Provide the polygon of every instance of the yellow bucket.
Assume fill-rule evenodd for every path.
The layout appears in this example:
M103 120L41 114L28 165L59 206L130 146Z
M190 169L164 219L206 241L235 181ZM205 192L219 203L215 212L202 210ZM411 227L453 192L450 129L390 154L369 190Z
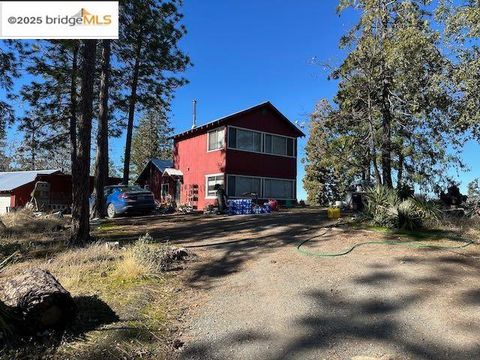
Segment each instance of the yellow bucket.
M327 213L329 219L336 219L340 218L341 214L340 208L333 207L329 207L331 208L328 208Z

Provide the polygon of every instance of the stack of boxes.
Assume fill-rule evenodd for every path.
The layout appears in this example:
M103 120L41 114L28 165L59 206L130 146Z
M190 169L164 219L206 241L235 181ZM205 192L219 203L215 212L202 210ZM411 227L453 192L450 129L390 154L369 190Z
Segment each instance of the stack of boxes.
M254 206L252 200L253 199L236 199L234 200L228 200L229 215L240 215L255 214L270 213L272 210L268 203L264 204L264 206Z
M253 212L253 207L252 200L250 199L237 199L233 200L229 200L228 202L229 210L229 214L232 215L241 215L252 214Z

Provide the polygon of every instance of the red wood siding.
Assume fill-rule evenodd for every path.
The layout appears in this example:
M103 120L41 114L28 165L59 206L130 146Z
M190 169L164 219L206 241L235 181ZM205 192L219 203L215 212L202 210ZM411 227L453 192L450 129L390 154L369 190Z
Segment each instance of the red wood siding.
M232 149L228 149L226 159L226 173L228 174L278 178L295 179L297 174L296 160L295 158L278 156L265 154L261 154L242 151Z
M292 137L297 137L295 130L283 120L279 118L279 116L267 108L261 108L254 111L240 115L228 121L228 125L232 125L249 129L281 135Z
M150 164L147 175L145 175L142 179L138 181L138 184L142 186L148 185L149 189L153 194L155 199L161 202L166 201L162 197L162 184L168 184L169 186L168 193L173 199L175 195L174 190L175 190L176 182L175 180L168 176L163 176L163 174L157 167Z
M150 191L154 194L154 198L157 200L161 201L161 192L162 178L162 174L159 169L151 164L149 164L148 173L142 180L143 181L139 181L139 185L143 186L148 185Z
M189 187L193 185L198 186L198 200L197 205L198 209L203 209L206 205L215 203L215 199L206 199L206 175L224 173L225 171L225 149L207 152L207 132L189 138L175 141L174 150L174 168L181 170L183 174L183 184L180 193L180 203L184 204L187 203L188 197Z
M39 175L35 181L28 183L13 190L11 204L12 207L24 207L30 200L36 181L45 181L51 184L50 193L50 203L54 204L70 206L71 202L72 184L70 175L60 175L56 174L54 175ZM120 183L122 179L110 178L107 181L107 185L114 185ZM93 192L94 177L90 176L90 193Z
M226 173L229 174L291 179L296 179L297 171L297 165L296 158L249 152L233 149L228 149L226 159ZM263 132L292 137L296 137L295 133L290 126L283 121L274 113L267 109L259 109L230 122L229 125Z

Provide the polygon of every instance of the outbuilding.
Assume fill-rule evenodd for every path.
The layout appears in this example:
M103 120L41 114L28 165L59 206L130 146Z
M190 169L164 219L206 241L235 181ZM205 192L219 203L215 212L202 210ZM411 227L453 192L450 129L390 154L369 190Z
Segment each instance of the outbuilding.
M72 202L72 176L59 170L51 170L20 171L4 172L0 172L0 214L2 214L22 208L31 200L33 192L37 183L41 183L47 186L45 189L39 189L44 193L40 195L45 199L44 211L58 210L70 207ZM106 185L112 185L120 183L121 179L117 178L109 178ZM93 190L94 179L91 175L89 187L91 193Z
M54 202L57 202L61 200L62 203L72 198L70 194L67 200L63 198L67 195L64 190L67 186L64 183L66 179L65 175L59 170L36 170L34 171L24 171L2 172L0 174L0 214L4 214L15 209L26 206L25 205L30 201L32 192L37 181L49 181L49 183L55 183L56 193L52 194ZM71 188L71 178L70 180L70 190Z

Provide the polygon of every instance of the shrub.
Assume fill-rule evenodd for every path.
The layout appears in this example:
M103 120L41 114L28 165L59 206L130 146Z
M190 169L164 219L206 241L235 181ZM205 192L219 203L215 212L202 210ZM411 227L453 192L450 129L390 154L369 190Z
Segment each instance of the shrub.
M132 253L133 257L138 263L147 268L150 272L155 273L166 271L170 269L173 259L169 255L169 248L168 244L162 245L160 246L156 245L152 245L151 237L147 234L146 236L142 237L136 242L132 248Z
M122 261L117 268L117 274L121 277L130 279L158 273L170 270L175 261L182 260L189 255L185 249L173 247L168 244L156 244L153 238L148 233L140 237L127 251Z
M367 190L367 193L365 199L365 212L368 218L370 218L372 222L375 226L380 226L390 228L394 228L398 227L398 212L397 208L400 202L400 200L395 190L384 187L375 187Z
M375 187L368 190L366 195L365 214L371 221L373 225L378 226L386 227L390 229L403 229L412 231L423 227L427 221L434 221L438 220L440 216L440 212L437 206L432 202L426 200L419 197L411 196L402 201L396 190L383 187Z

